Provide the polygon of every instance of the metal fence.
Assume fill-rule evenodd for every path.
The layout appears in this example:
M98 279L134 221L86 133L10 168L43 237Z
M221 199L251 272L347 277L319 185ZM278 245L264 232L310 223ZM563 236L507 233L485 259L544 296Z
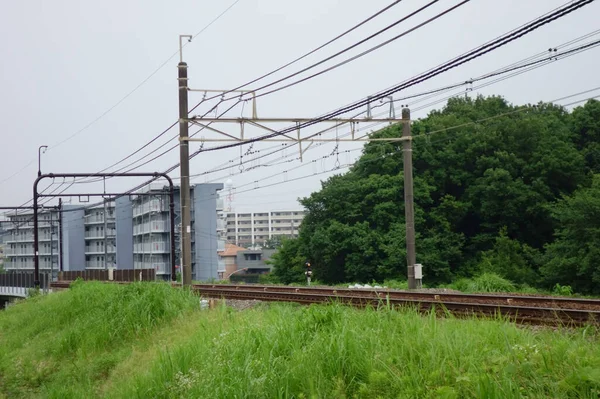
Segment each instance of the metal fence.
M4 273L0 275L0 287L30 288L35 288L35 281L33 273ZM51 279L49 273L40 273L40 288L47 289L49 285Z
M156 271L153 269L114 269L112 272L112 279L110 270L100 269L92 270L74 271L60 271L58 277L59 281L73 281L79 278L85 280L108 281L128 282L137 281L152 281L156 280Z

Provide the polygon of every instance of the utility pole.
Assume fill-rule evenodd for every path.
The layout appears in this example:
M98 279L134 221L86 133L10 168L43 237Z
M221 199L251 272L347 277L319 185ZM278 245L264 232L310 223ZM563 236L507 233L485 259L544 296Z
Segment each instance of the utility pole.
M53 281L53 245L54 241L53 240L54 234L52 214L52 211L50 211L50 281Z
M59 265L58 272L63 271L64 266L63 263L63 232L62 213L63 209L62 202L62 198L59 198L59 216L58 214L59 220Z
M108 257L107 247L107 202L105 198L104 203L104 214L103 212L104 227L104 269L107 270L107 255Z
M183 60L182 55L182 38L187 37L191 42L191 36L181 35L179 39L180 47L180 61L178 65L179 112L180 142L180 176L181 180L180 189L181 214L182 226L182 280L183 286L190 286L192 277L191 262L191 228L189 166L189 142L186 140L189 138L188 125L188 88L187 65Z
M412 143L410 119L410 108L402 108L402 121L403 127L402 131L403 143L403 160L404 182L405 217L406 235L406 245L408 273L408 288L413 289L420 288L421 280L415 280L415 265L416 261L415 240L414 211L413 177L412 154Z

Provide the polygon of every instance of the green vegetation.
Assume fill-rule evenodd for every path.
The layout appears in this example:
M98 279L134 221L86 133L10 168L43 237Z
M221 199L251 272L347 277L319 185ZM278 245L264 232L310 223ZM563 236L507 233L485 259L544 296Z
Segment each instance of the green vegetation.
M10 398L35 396L63 398L68 397L87 397L87 393L93 392L98 383L107 377L115 366L132 354L132 345L142 345L158 327L189 311L198 305L198 299L188 292L171 288L166 284L137 283L125 286L101 283L86 283L78 282L69 291L50 295L37 295L0 313L0 398L3 394Z
M548 398L598 398L600 394L600 349L598 332L590 328L569 331L537 330L516 327L506 320L457 320L450 317L439 319L432 315L421 316L412 310L373 309L361 310L336 305L303 307L295 305L273 304L239 312L223 306L210 310L199 310L198 299L165 284L138 284L123 286L95 283L80 283L72 290L26 300L0 313L0 398L235 398Z
M517 284L551 291L557 283L583 294L600 294L600 124L600 102L592 100L570 113L561 107L550 104L516 107L497 97L472 99L451 99L443 110L431 112L427 117L413 122L414 152L415 221L417 234L417 262L424 264L424 281L432 285L441 285L486 273L494 273ZM349 172L334 176L323 182L320 190L301 200L307 212L296 240L284 240L278 255L273 257L274 273L282 283L300 282L303 278L301 267L306 258L312 261L315 278L328 284L406 279L405 237L402 152L396 143L372 142L365 146L361 158ZM400 126L391 126L377 133L375 137L397 137L401 135Z

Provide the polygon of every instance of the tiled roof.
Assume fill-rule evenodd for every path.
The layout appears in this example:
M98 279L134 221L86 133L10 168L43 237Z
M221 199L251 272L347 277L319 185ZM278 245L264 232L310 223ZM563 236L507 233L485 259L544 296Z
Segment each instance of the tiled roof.
M223 251L218 252L219 255L224 257L231 256L237 256L238 251L243 251L247 249L230 243L226 243L225 248L225 250Z

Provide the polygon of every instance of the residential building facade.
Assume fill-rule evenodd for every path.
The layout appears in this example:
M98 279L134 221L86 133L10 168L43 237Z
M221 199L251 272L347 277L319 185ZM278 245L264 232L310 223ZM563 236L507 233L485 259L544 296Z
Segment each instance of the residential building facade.
M27 213L9 214L5 215L9 222L4 225L6 230L4 239L5 245L5 252L4 269L9 272L12 271L32 271L34 268L34 243L33 212L25 212ZM58 270L59 263L59 245L58 222L58 213L54 210L50 211L42 211L39 213L38 224L39 225L38 234L39 267L41 271L48 272Z
M297 237L299 227L303 219L305 214L304 210L285 210L283 211L271 211L236 213L227 213L226 217L227 241L243 247L262 245L267 240L276 236Z
M89 208L79 205L64 205L62 213L62 236L59 232L58 211L41 211L38 216L39 224L39 266L41 271L75 270L112 268L123 269L155 269L157 275L164 279L171 278L171 252L169 196L168 187L152 184L140 195L125 196L102 205ZM199 184L190 188L191 204L192 278L196 280L217 279L221 261L217 253L225 248L225 238L217 233L224 233L225 222L221 218L223 205L218 192L223 189L223 184ZM14 215L6 214L5 253L6 259L4 263L6 271L33 271L33 214L29 212ZM180 194L178 186L174 194L175 215L176 265L180 265L181 221L180 214ZM63 248L62 265L60 265L59 249L61 235Z

